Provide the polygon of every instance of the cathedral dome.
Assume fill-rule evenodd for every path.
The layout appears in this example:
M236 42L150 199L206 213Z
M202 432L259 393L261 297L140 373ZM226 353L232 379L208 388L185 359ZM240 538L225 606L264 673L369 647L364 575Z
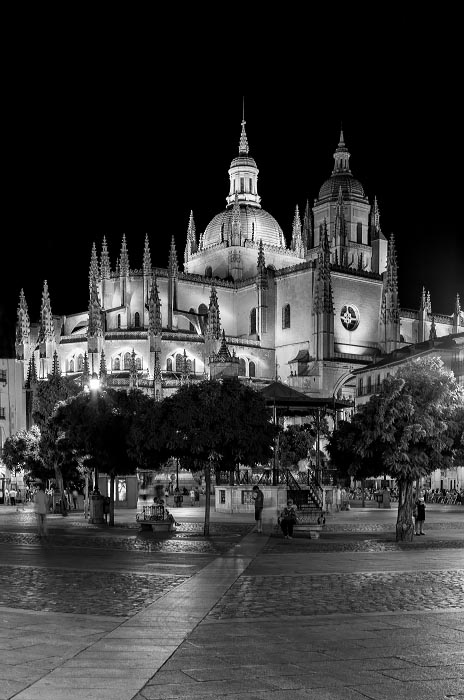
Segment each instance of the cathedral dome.
M333 175L324 182L319 191L319 200L324 200L337 201L340 187L342 188L343 199L346 201L350 199L366 199L366 196L362 184L350 174L346 173L341 173Z
M264 244L281 247L286 245L283 232L274 217L260 207L240 204L240 236L242 244L244 240L254 241L258 243L261 239ZM232 227L234 212L234 207L229 207L213 218L206 228L203 237L203 245L205 248L219 244L224 241L230 241L232 236Z

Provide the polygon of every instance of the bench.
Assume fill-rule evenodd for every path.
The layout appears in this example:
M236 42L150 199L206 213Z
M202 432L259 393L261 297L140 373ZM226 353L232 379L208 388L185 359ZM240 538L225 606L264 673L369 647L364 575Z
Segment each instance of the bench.
M136 514L136 520L140 525L141 531L151 531L157 533L163 533L168 534L174 530L175 521L173 517L165 506L161 504L156 504L143 506L141 512Z
M325 525L325 515L321 508L314 507L307 505L302 505L296 510L297 522L294 526L294 533L300 533L307 536L311 539L318 539ZM281 532L280 524L277 524L276 529L277 532Z

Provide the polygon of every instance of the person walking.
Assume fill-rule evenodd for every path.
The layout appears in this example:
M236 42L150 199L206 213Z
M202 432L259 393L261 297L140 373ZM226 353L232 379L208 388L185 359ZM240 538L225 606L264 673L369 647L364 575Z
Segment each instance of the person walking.
M195 491L193 487L192 487L189 493L190 497L191 506L194 506L195 504Z
M9 495L11 507L16 505L16 497L17 493L15 488L13 486L10 490Z
M414 509L415 529L415 535L425 535L423 528L423 524L425 520L425 511L426 507L424 498L421 497L416 501Z
M296 512L297 508L292 499L288 499L286 507L282 510L280 515L278 521L282 530L285 539L292 539L293 535L293 528L297 521L297 517Z
M255 520L257 524L257 532L262 534L262 515L264 504L264 494L256 484L253 488L253 492L252 497L254 501L255 515Z
M39 484L38 489L34 496L34 509L36 513L37 518L38 532L39 537L46 536L47 534L47 528L46 521L48 509L48 499L42 484Z
M76 488L74 488L72 492L72 498L74 510L77 510L78 496L78 492Z

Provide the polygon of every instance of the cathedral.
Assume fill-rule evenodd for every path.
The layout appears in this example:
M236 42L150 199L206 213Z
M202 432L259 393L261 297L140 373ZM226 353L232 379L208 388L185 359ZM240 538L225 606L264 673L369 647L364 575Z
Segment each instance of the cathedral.
M153 266L148 235L135 265L124 234L116 260L104 237L98 250L94 242L90 255L88 308L79 313L54 316L46 280L43 286L39 323L31 323L24 293L20 293L16 333L16 358L22 363L25 382L40 380L55 372L74 377L84 386L93 377L105 385L123 388L138 387L159 399L175 391L183 383L212 377L239 376L259 386L277 379L315 399L352 399L355 394L353 371L402 346L461 331L464 321L458 297L451 316L433 315L430 296L424 288L418 311L400 309L394 236L384 237L376 198L369 199L361 183L353 176L343 130L335 150L332 173L322 184L312 207L308 200L303 213L296 207L291 231L284 232L273 216L262 207L258 189L258 166L251 154L243 120L237 154L230 163L226 207L199 233L191 212L186 235L172 239L166 268Z

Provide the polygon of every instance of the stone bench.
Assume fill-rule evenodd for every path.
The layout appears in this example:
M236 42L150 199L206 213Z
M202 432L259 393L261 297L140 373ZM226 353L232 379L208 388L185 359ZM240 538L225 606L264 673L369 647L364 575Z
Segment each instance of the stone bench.
M136 520L140 525L140 531L149 531L160 534L168 534L174 531L174 526L175 522L169 511L164 505L158 504L153 504L155 505L143 506L141 512L136 514Z

